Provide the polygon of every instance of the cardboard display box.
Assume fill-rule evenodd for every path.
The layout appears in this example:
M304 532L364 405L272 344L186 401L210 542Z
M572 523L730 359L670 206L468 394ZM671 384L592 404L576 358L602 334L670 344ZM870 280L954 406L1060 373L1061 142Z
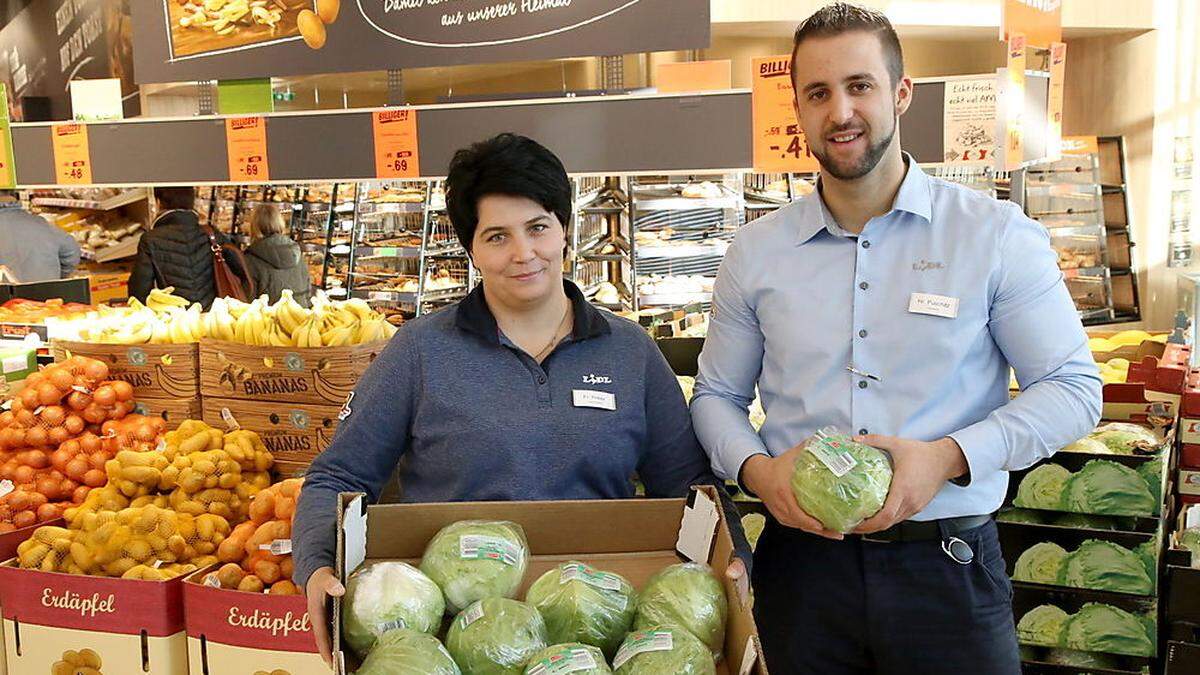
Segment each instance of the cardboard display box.
M366 561L399 560L417 564L428 542L443 527L461 520L508 520L522 525L531 550L530 564L517 597L523 599L529 586L548 570L565 561L576 560L625 576L638 590L660 569L687 560L709 563L724 586L730 603L723 660L716 666L718 675L768 675L750 602L723 573L734 557L733 543L714 488L695 488L688 499L596 500L544 502L474 502L367 505L365 494L343 493L338 517L337 568L342 583ZM335 599L332 615L335 661L340 675L357 665L352 655L342 650L340 635L341 598Z
M134 401L135 405L134 413L143 415L160 417L168 423L168 428L173 429L183 421L189 419L200 420L202 416L202 398L198 397L187 399L168 399L145 397L135 397Z
M206 397L202 397L203 421L216 428L237 427L257 432L276 460L276 473L286 477L307 468L314 458L330 444L339 421L341 406L335 406Z
M330 675L331 671L317 652L304 596L284 596L242 592L206 586L202 580L210 571L206 570L189 575L183 586L189 669L191 675L244 674L282 670L292 675Z
M366 369L385 348L387 341L344 347L302 348L257 347L205 339L200 342L200 386L203 397L238 398L250 400L342 406Z
M74 355L89 357L102 361L109 366L111 379L125 381L133 386L135 398L194 399L199 395L199 367L198 346L194 344L175 345L165 344L113 345L57 340L51 344L56 362Z
M43 572L17 568L15 559L0 566L0 591L9 675L46 675L70 651L92 650L101 662L100 672L121 674L186 675L188 671L181 578L163 582L116 579Z

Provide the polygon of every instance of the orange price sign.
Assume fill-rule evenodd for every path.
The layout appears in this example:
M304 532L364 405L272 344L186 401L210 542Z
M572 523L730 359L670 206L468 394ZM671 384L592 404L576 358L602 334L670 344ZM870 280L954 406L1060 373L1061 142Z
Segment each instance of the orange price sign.
M420 176L419 157L419 145L417 129L417 111L409 109L374 111L372 117L376 173L377 178L415 178Z
M55 167L56 183L65 185L86 184L92 183L92 172L87 128L85 124L69 123L53 125L51 136Z
M1048 137L1049 159L1056 160L1060 159L1062 155L1062 135L1065 75L1066 43L1056 42L1050 46L1050 72L1048 98Z
M754 59L753 66L752 109L753 163L755 171L763 173L811 172L820 170L819 164L808 148L808 144L796 118L793 102L794 97L790 69L790 54Z
M266 119L260 116L226 118L226 138L230 180L234 182L264 182L270 180L267 150Z

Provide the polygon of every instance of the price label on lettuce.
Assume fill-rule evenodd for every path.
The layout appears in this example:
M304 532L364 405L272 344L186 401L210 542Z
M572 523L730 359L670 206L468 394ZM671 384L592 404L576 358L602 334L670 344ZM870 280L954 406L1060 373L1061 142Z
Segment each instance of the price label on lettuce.
M480 560L485 559L498 561L510 566L516 566L520 558L520 548L512 542L504 538L481 535L465 535L460 538L460 557L465 560Z
M660 651L669 651L673 649L673 635L668 631L643 631L630 634L620 648L613 662L614 668L619 668L639 654Z
M845 475L856 466L858 462L849 452L846 438L836 434L831 428L824 428L815 432L813 440L808 444L808 450L815 456L836 476L840 478Z
M554 653L532 664L527 671L527 675L568 675L576 672L593 670L598 667L595 658L587 649L577 647L573 648L564 646Z
M616 575L598 570L588 565L580 563L571 563L563 566L560 576L560 584L564 584L574 579L603 590L616 591L621 589L621 581Z

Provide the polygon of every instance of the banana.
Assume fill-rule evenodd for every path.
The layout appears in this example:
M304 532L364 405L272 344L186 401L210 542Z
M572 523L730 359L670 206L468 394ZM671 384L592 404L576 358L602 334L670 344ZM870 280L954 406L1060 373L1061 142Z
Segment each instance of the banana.
M156 318L151 321L153 326L152 330L152 334L149 341L152 344L169 344L174 343L174 336L168 323L169 319L161 318Z
M185 308L189 305L187 299L173 295L174 287L168 287L164 289L153 288L148 296L146 303L147 307L156 312L164 311L170 308Z
M341 307L347 310L359 320L364 320L374 314L374 311L366 301L360 298L353 298L340 303Z

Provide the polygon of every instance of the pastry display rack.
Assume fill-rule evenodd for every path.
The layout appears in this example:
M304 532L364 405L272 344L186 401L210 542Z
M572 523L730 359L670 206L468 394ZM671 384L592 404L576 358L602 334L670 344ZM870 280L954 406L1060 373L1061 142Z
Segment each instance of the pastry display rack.
M925 169L931 176L968 187L993 198L998 198L1000 194L1000 182L1008 179L1007 174L998 173L992 167L980 165L965 165L961 166L949 165L942 165Z
M290 226L293 238L299 243L314 287L323 289L333 297L345 298L347 293L345 288L349 272L349 257L335 255L333 251L348 248L353 220L354 203L356 183L336 183L331 184L314 184L299 186L293 208Z
M633 223L633 239L630 243L636 286L634 290L634 310L655 307L675 307L698 303L706 308L711 302L713 285L721 260L746 217L743 175L728 174L723 176L653 177L637 177L630 180L630 210Z
M1047 228L1068 288L1084 323L1088 325L1112 323L1115 317L1107 247L1108 238L1106 230L1098 154L1094 153L1068 155L1055 162L1024 171L1023 202L1026 213Z
M81 258L88 264L108 263L126 259L135 255L142 232L150 221L149 191L144 188L82 188L43 189L32 190L28 194L30 210L68 232L81 247Z
M411 316L416 313L415 287L422 250L422 233L426 218L426 205L430 188L428 183L421 181L369 181L355 184L355 199L349 234L345 243L333 247L330 252L335 261L344 259L347 271L345 290L349 296L363 298L390 317Z
M591 302L613 311L631 311L634 305L632 216L629 208L628 179L615 177L579 177L574 180L574 221L570 237L572 255L567 262L568 272Z

